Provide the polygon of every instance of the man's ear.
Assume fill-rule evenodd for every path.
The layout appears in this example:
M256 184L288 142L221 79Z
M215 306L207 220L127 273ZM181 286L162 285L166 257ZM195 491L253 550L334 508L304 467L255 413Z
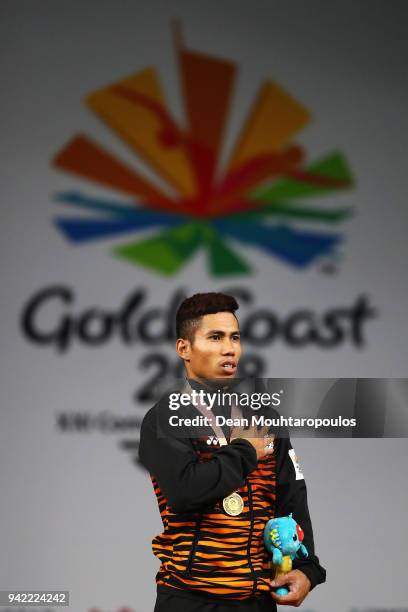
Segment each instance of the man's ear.
M176 342L176 350L179 356L185 361L190 361L191 345L190 341L186 339L180 338L178 338Z

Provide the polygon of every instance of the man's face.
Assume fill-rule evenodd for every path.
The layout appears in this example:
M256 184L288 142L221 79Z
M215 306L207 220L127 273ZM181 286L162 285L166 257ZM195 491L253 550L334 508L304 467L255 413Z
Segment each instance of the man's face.
M238 363L241 355L240 333L237 319L231 312L221 312L214 314L207 314L202 317L200 326L196 329L193 344L186 340L185 355L179 354L184 358L188 377L199 379L232 378L236 375Z

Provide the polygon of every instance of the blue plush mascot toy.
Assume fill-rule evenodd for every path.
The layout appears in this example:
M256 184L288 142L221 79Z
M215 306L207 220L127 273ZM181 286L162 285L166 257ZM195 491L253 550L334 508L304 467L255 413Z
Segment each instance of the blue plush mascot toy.
M272 562L276 569L275 578L292 570L292 561L300 556L307 557L308 553L307 549L302 543L304 536L303 531L290 514L289 516L272 519L267 522L264 531L264 542L268 551L272 556ZM280 587L276 590L276 594L280 596L289 594L287 587Z

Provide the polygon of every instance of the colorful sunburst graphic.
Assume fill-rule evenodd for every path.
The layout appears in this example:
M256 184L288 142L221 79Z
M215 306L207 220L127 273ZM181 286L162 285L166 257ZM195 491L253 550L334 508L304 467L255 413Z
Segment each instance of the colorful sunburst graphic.
M294 136L310 122L310 114L300 103L273 81L263 81L251 107L226 166L221 169L219 162L238 69L232 62L186 49L179 35L176 46L187 127L179 126L168 109L156 68L148 68L90 94L86 103L108 126L170 186L177 195L173 197L84 134L77 134L53 159L56 167L127 195L125 202L89 197L80 192L58 193L57 201L94 212L90 217L58 217L55 224L70 242L79 243L137 233L147 229L157 228L157 234L127 240L113 248L113 254L130 262L167 276L177 273L199 248L207 251L210 274L219 277L251 272L251 265L237 251L239 243L259 249L297 268L305 268L320 258L333 257L343 236L333 227L350 215L350 208L318 207L301 202L337 192L352 186L352 177L344 156L335 150L313 161L307 161L304 148L293 142Z

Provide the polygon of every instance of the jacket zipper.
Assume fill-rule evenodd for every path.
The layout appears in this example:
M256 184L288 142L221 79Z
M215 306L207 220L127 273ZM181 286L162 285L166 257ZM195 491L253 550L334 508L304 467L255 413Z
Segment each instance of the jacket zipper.
M190 553L188 559L186 571L185 573L189 576L191 576L192 562L193 564L194 555L199 538L202 518L201 514L197 519L195 529L194 539L193 537Z
M249 517L250 517L250 528L248 541L247 548L247 554L249 569L250 567L253 583L253 587L252 591L251 596L254 595L257 588L257 579L256 575L251 559L251 544L253 532L254 513L253 509L252 490L250 481L247 478L246 480L248 491Z

